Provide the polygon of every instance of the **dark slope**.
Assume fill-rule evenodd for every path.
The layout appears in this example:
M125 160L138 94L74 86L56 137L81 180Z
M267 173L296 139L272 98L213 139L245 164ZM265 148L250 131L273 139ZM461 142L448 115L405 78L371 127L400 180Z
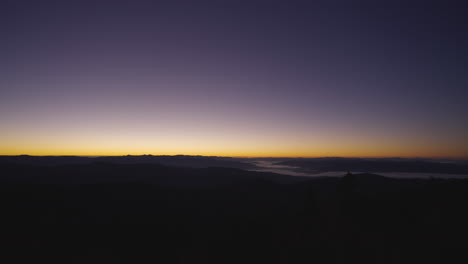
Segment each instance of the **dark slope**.
M294 177L224 168L179 168L150 164L124 164L94 163L85 165L40 166L36 165L0 164L0 206L2 213L0 220L0 243L3 253L0 257L1 263L28 263L35 262L58 263L452 263L457 259L465 260L468 215L466 208L468 201L468 180L397 180L370 174L359 174L337 178L316 178Z
M19 183L42 184L81 184L134 183L168 185L178 187L188 187L215 186L225 184L230 184L241 181L254 181L261 180L286 183L304 181L305 179L277 174L271 173L247 171L239 169L218 167L198 168L177 167L167 166L156 164L145 164L97 162L87 164L79 164L48 166L43 165L8 163L0 163L1 172L0 183Z

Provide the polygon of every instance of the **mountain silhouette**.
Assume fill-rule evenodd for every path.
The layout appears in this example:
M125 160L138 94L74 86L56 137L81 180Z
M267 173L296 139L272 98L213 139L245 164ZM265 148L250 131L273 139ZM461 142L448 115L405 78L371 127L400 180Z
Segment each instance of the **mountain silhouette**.
M23 155L19 156L0 156L0 163L32 164L39 165L59 165L82 164L88 164L102 162L121 164L155 164L171 166L199 168L214 167L219 167L240 168L247 169L255 167L253 164L227 157L205 156L194 156L180 155L172 156L162 155L158 156L148 155L141 155L135 156L131 155L123 156L84 157L74 156L36 156Z

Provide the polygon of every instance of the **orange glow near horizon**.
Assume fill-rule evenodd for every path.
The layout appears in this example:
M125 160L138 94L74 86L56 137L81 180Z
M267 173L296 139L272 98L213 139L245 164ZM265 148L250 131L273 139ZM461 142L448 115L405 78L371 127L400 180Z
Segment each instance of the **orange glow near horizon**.
M92 139L77 139L72 140L73 144L67 144L58 140L54 141L28 142L24 140L20 143L12 141L1 144L0 155L18 155L55 156L67 155L86 156L110 156L151 154L152 155L192 155L238 157L376 157L427 158L444 158L467 159L468 155L461 148L432 145L414 144L410 145L406 144L397 145L390 142L386 144L374 145L370 142L366 144L358 141L353 143L338 142L332 143L314 143L311 139L308 143L292 142L285 144L275 144L271 142L251 142L242 145L239 141L223 142L215 141L208 143L186 140L177 144L169 141L129 141L120 141Z
M322 122L320 126L310 123L291 122L287 120L281 121L282 125L276 124L276 120L262 123L247 118L237 121L228 122L215 115L196 120L181 120L176 116L174 121L157 120L146 122L129 118L113 119L98 118L100 113L94 114L93 119L87 119L80 116L71 121L60 112L55 119L26 122L15 121L15 126L0 131L0 155L69 155L92 156L133 155L151 154L156 155L190 155L248 157L394 157L449 158L464 159L468 158L467 145L464 135L443 130L424 134L369 126L361 131L352 124L343 123L335 124Z

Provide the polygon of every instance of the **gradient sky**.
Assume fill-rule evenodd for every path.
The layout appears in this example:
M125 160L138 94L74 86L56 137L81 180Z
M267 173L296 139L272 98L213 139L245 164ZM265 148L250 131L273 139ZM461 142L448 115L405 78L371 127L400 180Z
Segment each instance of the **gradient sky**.
M2 1L0 10L0 155L110 155L133 154L189 154L235 156L294 156L439 157L468 158L468 11L466 1L268 1L67 1L15 1Z

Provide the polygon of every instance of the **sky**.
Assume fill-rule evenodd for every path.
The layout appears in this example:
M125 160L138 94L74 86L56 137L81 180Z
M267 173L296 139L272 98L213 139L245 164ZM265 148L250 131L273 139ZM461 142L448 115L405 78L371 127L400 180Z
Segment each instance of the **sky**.
M34 1L6 0L0 6L0 155L75 155L178 154L256 157L308 157L331 156L354 157L423 157L468 158L468 15L468 5L462 1L261 1L257 0L241 1L99 1Z

